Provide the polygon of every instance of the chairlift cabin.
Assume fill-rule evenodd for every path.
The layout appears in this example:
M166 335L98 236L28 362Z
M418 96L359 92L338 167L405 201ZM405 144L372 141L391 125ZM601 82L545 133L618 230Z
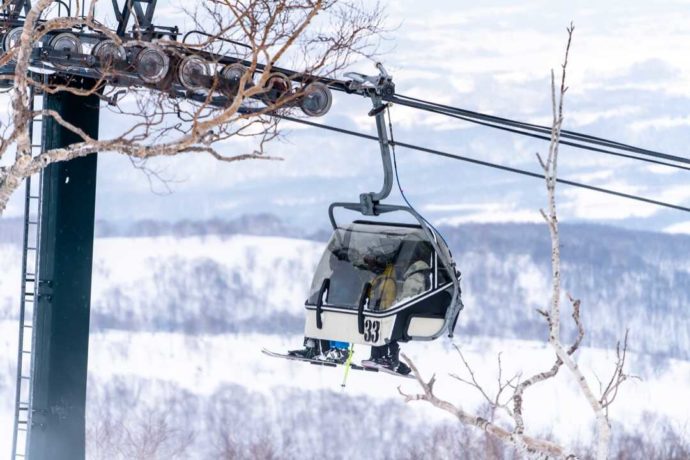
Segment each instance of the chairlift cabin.
M377 64L380 74L375 77L351 73L350 89L367 89L374 106L368 115L375 117L383 167L384 179L381 191L360 194L359 203L332 203L328 210L333 232L317 268L306 304L305 337L310 338L375 346L385 345L392 341L434 340L446 332L452 337L457 317L463 306L461 301L459 276L446 243L433 227L409 205L403 206L381 203L391 193L394 175L391 147L395 144L388 140L384 117L389 106L383 100L394 93L394 83L381 64ZM345 225L338 225L334 215L335 209L343 209L360 213L366 220L355 220ZM378 221L382 215L388 216L393 213L403 214L412 217L413 223L399 223L392 219L385 222Z
M330 213L333 233L317 267L306 304L305 337L376 346L384 345L392 341L433 340L447 331L451 334L461 307L458 277L447 245L434 229L409 208L397 206L378 205L378 212L406 211L419 218L419 222L412 224L366 220L358 220L346 225L338 225L333 218L333 209L338 206L356 210L359 204L332 204Z

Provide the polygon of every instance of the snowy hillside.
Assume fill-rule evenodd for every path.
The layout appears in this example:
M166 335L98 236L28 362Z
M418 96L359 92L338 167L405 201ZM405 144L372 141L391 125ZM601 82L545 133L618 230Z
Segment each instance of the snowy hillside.
M624 230L606 226L561 224L562 281L564 289L582 302L582 316L587 334L585 340L590 345L610 347L629 329L634 350L690 360L690 236ZM478 224L443 230L464 274L464 299L467 308L458 327L466 333L543 340L543 322L535 310L546 306L550 268L550 249L547 229L544 225L522 224Z
M259 348L284 349L298 344L302 337L256 334L192 335L181 333L153 333L110 331L91 335L88 416L91 458L115 459L136 458L312 458L341 459L456 458L455 454L435 457L429 455L429 444L444 426L450 426L454 437L477 440L478 432L461 430L448 415L421 404L404 404L396 389L400 384L405 392L417 392L417 383L386 375L352 372L346 390L341 389L342 369L325 368L266 357ZM688 436L690 398L676 398L680 382L690 381L690 363L676 360L652 360L647 356L631 354L628 369L645 380L628 382L611 412L615 443L631 433L659 440L670 426L681 437ZM572 380L564 372L554 381L525 394L525 419L531 433L547 433L563 442L585 448L591 443L591 414ZM552 354L542 343L476 337L460 343L479 380L491 389L495 383L497 353L502 352L505 375L541 370L551 364ZM437 393L471 411L482 412L482 400L479 394L449 377L449 373L467 375L449 342L408 344L403 347L427 377L438 373ZM0 376L0 447L9 442L12 392L11 369L14 322L0 322L0 368L8 371L6 376ZM134 433L142 429L150 436L162 429L171 444L192 436L183 456L168 456L166 448L149 457L118 455L111 445L137 447L119 432L124 427ZM615 360L612 351L583 349L579 359L583 367L605 377ZM230 433L238 456L220 457L218 447L221 435ZM274 457L265 457L248 451L260 445L276 451ZM357 360L367 356L368 349L360 347Z
M181 330L217 333L236 332L296 333L301 329L303 304L313 271L323 247L321 242L282 238L233 235L200 237L104 238L97 241L94 286L94 325L100 329L128 329L132 323L149 330ZM684 255L690 254L690 237L624 231L601 227L563 225L564 286L569 293L581 299L588 345L611 347L629 328L634 350L690 360L690 263ZM545 228L534 225L482 225L447 229L445 233L463 273L463 296L466 306L456 331L461 335L483 335L541 340L544 332L542 320L534 311L545 306L548 293L549 249Z
M112 456L112 443L136 445L123 439L131 428L172 430L181 445L168 445L150 458L218 458L220 445L232 452L226 458L283 458L430 458L428 449L438 449L438 458L448 458L460 438L468 445L484 445L477 433L463 431L446 416L419 405L403 405L396 388L401 382L411 392L416 385L390 376L352 373L347 391L339 390L343 372L269 358L259 353L262 347L281 350L301 345L303 301L324 242L294 238L235 234L237 227L209 235L203 225L144 225L146 237L127 229L102 230L95 247L89 398L90 458L138 458L129 451ZM612 413L617 443L664 439L669 447L689 437L690 383L690 264L684 256L690 249L690 238L626 231L604 227L563 225L564 286L582 300L589 348L582 349L580 362L604 379L614 359L609 349L628 326L631 330L630 372L644 379L627 383ZM528 373L548 366L553 355L542 344L544 328L533 309L543 307L548 291L549 248L545 229L537 225L469 225L443 230L462 270L465 306L454 342L463 348L481 379L493 385L497 353L502 352L506 375L521 369ZM16 315L20 254L18 243L0 227L0 447L9 444L16 351ZM527 396L527 422L535 433L546 433L572 445L587 446L591 438L591 418L572 381L549 385ZM481 398L446 375L463 370L447 338L434 342L402 346L428 376L438 372L440 393L469 409L481 410ZM267 233L252 219L253 233ZM368 353L363 346L356 359L364 359ZM230 426L233 438L224 438Z
M249 332L258 330L274 333L295 333L300 327L301 321L297 321L314 266L322 248L320 244L308 241L274 237L234 236L224 237L209 236L174 239L170 237L142 238L98 238L95 251L93 305L93 320L96 328L167 330L184 330L188 332Z
M116 232L113 225L101 223L101 234L154 234L159 236L122 236L96 239L92 319L95 330L124 329L218 333L234 332L299 333L302 326L302 307L314 268L323 247L323 242L290 238L238 235L233 232L245 228L259 234L285 228L268 217L225 224L215 224L208 228L200 224L141 224ZM628 327L633 350L690 360L690 261L690 236L635 232L600 226L562 225L563 281L566 291L582 300L583 318L587 331L586 344L611 348ZM548 290L549 250L546 230L542 225L490 224L442 228L463 274L463 298L466 306L457 328L457 334L543 340L544 326L535 309L545 307ZM8 242L10 231L0 228L0 288L0 317L15 316L20 256L17 245ZM222 235L198 235L215 230Z
M283 232L295 233L269 216L239 219L231 222L137 223L126 228L101 221L99 234L121 236L96 239L92 324L97 329L138 329L168 331L298 333L302 323L302 307L323 243L313 240L239 235L235 232L244 230L256 234ZM586 344L611 348L628 327L634 350L690 360L690 244L690 236L639 232L602 226L562 224L563 285L568 292L582 300L583 318L587 331ZM539 340L543 339L544 326L535 309L545 307L548 290L549 250L546 227L532 224L473 224L441 229L452 249L463 276L463 297L466 307L457 326L459 335L480 335ZM0 227L0 317L16 315L16 296L19 280L18 221Z
M97 329L129 329L133 323L138 329L172 331L179 330L215 333L228 332L299 333L302 326L302 307L315 265L324 243L297 239L238 235L220 236L175 237L167 236L132 238L100 238L96 242L93 322ZM662 356L690 359L690 266L686 256L690 251L690 237L626 231L607 227L563 225L563 283L567 292L582 300L583 318L587 332L586 344L611 348L628 328L633 349ZM457 328L458 335L477 335L538 340L543 339L544 324L535 310L545 306L548 293L549 251L546 229L537 225L495 225L471 225L444 230L463 275L463 297L466 306Z

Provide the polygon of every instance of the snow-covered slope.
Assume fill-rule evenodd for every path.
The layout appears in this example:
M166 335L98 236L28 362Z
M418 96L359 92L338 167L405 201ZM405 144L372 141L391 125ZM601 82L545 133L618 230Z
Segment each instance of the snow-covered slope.
M119 422L135 432L157 417L164 417L168 436L194 432L194 441L183 458L219 458L213 450L221 430L231 431L242 443L257 441L281 450L277 458L402 458L438 426L455 419L422 403L404 405L397 388L412 394L420 389L415 382L387 375L351 371L346 389L342 389L343 368L331 369L267 357L260 352L261 346L280 351L299 344L302 337L258 334L219 334L200 336L181 333L110 331L92 334L90 346L88 421L91 443L107 429L101 425L111 422L109 437ZM616 438L641 428L653 439L661 439L662 421L685 437L690 419L690 399L682 396L683 382L690 381L690 362L670 359L658 360L634 353L629 358L628 371L644 379L627 382L610 412ZM546 433L569 445L591 445L592 414L572 378L564 371L554 380L525 393L525 420L530 434ZM491 392L495 386L498 353L502 353L504 378L521 371L526 375L550 367L554 355L543 343L478 337L458 341L477 378ZM407 344L403 347L427 378L437 373L437 394L471 412L483 413L481 394L448 376L452 373L470 378L449 341ZM615 360L613 351L584 348L578 358L590 379L607 376ZM10 442L12 384L10 375L0 376L0 447ZM10 369L14 340L0 340L0 369ZM0 337L11 338L17 327L12 321L0 321ZM356 349L357 360L368 357L367 348ZM110 452L94 458L127 458ZM169 458L159 452L154 458Z
M190 332L264 331L275 333L295 332L299 326L296 321L316 262L322 249L320 244L309 241L275 237L236 236L222 237L211 236L182 238L161 237L153 238L103 238L96 241L93 290L93 309L94 325L98 328L165 330L184 330Z
M686 235L672 235L626 230L596 225L561 225L562 282L565 291L582 300L582 316L587 334L585 340L591 345L610 347L629 329L633 348L644 352L690 359L690 237ZM464 274L464 300L467 307L460 324L465 333L535 339L543 339L543 322L535 310L546 308L550 265L550 245L546 226L529 224L478 224L443 230Z
M296 239L234 235L225 237L209 236L205 237L105 238L97 240L94 282L94 326L100 329L107 328L161 330L180 330L204 332L239 332L298 333L302 323L302 307L323 243ZM684 255L690 253L690 238L630 232L603 227L596 229L564 226L563 247L564 258L563 283L567 292L582 300L583 317L587 333L586 344L611 348L629 328L633 348L638 351L686 359L690 358L690 265ZM544 337L544 323L536 311L548 303L549 249L544 229L538 226L508 226L492 225L449 230L446 234L463 274L463 297L466 307L458 326L458 335L485 335L538 340Z
M234 383L249 387L254 391L269 394L279 387L289 387L302 390L339 389L343 378L343 368L332 369L268 357L261 353L262 346L274 350L282 350L301 345L301 336L285 336L250 334L206 336L194 340L183 334L110 332L93 335L90 371L95 377L107 381L119 377L141 377L154 380L175 381L185 390L198 394L212 395L221 383ZM641 423L646 413L651 412L684 423L690 423L690 398L677 398L678 382L690 382L690 362L677 360L654 361L643 355L630 354L627 370L632 374L645 377L644 381L632 381L623 388L612 414L612 421L633 427ZM565 371L553 381L528 394L525 400L527 424L537 432L551 431L562 439L587 438L592 420L591 411L578 393L577 384ZM476 337L468 340L455 340L474 369L476 376L490 392L496 387L497 357L500 352L504 376L509 378L520 370L526 376L549 368L553 363L553 353L545 343ZM403 344L404 351L417 365L426 378L438 373L436 388L439 395L470 410L477 410L483 402L479 393L449 377L450 372L467 378L467 372L450 341ZM408 393L419 389L414 381L387 375L352 371L348 378L347 393L353 396L393 399L399 398L398 386ZM579 363L587 371L585 376L596 382L595 374L605 378L614 367L615 351L586 348L579 354ZM355 350L356 361L368 358L368 346ZM429 415L425 412L413 412L419 417Z
M232 332L299 333L302 323L302 307L323 243L290 238L237 235L181 237L177 236L97 238L95 249L92 316L94 329L125 329L219 333ZM638 351L663 356L690 359L690 237L629 231L599 226L562 225L563 283L567 292L582 300L582 315L587 332L586 344L610 348L629 328L632 347ZM546 229L541 225L491 224L442 229L463 273L463 297L466 307L458 325L458 335L479 335L536 340L544 339L544 323L536 311L548 303L549 245ZM15 246L0 243L0 316L14 315L19 281L19 253Z
M91 429L112 418L135 425L162 407L174 414L175 430L195 429L194 458L216 458L209 448L216 446L219 418L232 425L242 440L241 459L261 445L279 446L285 458L303 458L318 454L327 458L426 458L424 453L411 455L418 438L437 439L436 427L448 418L427 409L402 405L396 387L402 382L391 376L351 373L347 391L339 391L342 372L268 358L259 353L262 346L280 350L301 345L302 305L324 242L278 237L235 235L162 236L97 238L95 249L90 367L89 419ZM580 362L604 379L613 361L609 349L627 326L631 329L630 372L644 378L626 385L612 413L613 422L629 431L654 423L669 422L680 436L687 436L690 371L690 343L688 238L593 227L563 226L564 282L568 291L583 299L583 310L590 347L581 351ZM503 352L504 376L521 369L526 373L549 366L553 355L537 339L543 337L543 325L533 310L545 306L548 293L549 246L541 226L500 225L474 225L444 230L462 271L465 305L454 343L462 346L480 378L493 385L497 352ZM589 443L591 418L572 381L564 381L528 394L526 417L531 428L573 443ZM440 393L468 408L482 410L480 397L446 376L463 369L446 338L435 342L403 345L427 375L438 372ZM16 349L16 323L9 319L0 323L0 447L9 443ZM1 243L0 250L0 315L8 319L16 315L20 254L17 244ZM320 432L321 428L336 431L327 439ZM402 381L406 390L414 391L414 383ZM368 350L360 349L358 359L366 357ZM353 435L365 444L352 444Z

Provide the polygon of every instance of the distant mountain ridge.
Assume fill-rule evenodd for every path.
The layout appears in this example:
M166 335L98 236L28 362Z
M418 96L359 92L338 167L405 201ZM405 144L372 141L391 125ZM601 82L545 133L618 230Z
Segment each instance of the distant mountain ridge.
M151 220L143 220L130 223L117 223L104 220L96 221L96 237L142 237L171 236L180 237L214 235L232 235L239 234L273 236L306 237L305 233L298 228L287 225L274 215L265 213L242 215L234 219L184 220L174 222Z
M184 330L191 333L258 332L275 334L300 333L303 321L303 305L313 272L322 250L325 233L308 239L270 215L264 215L206 225L202 222L171 224L154 223L135 225L128 230L100 224L94 266L93 324L96 329ZM587 343L611 348L629 327L632 347L637 351L685 359L690 356L690 236L633 231L597 225L562 224L563 289L581 300ZM535 309L547 307L549 298L550 246L546 226L536 224L470 224L440 229L450 246L462 275L463 299L466 306L455 333L525 339L545 339L545 326ZM18 289L19 247L7 244L0 258L2 274L17 273L0 280L0 313L11 316ZM572 333L568 303L564 298L564 326ZM247 235L268 235L285 231L291 238ZM0 238L9 230L0 228Z
M259 213L255 214L247 214L231 219L183 220L174 222L157 220L139 220L131 222L123 222L98 219L95 224L95 234L96 238L125 237L147 237L170 236L180 237L218 235L225 236L239 234L269 236L282 236L309 239L323 239L329 237L324 231L312 230L303 230L297 227L287 225L276 216L268 213ZM16 244L21 243L23 223L23 218L0 218L0 243Z

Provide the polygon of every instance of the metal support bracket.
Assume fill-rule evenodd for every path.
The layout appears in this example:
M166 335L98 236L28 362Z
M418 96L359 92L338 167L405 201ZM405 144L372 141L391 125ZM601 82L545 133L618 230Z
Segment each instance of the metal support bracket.
M9 19L13 20L17 20L23 11L25 15L31 10L32 6L30 0L10 0L3 2L2 7L4 13Z
M378 215L377 204L389 196L392 189L394 175L389 142L385 121L385 111L390 103L383 102L395 94L395 86L392 81L392 77L388 74L382 64L378 63L377 67L381 73L377 76L371 76L355 73L349 73L345 76L351 78L347 85L351 90L368 94L372 101L374 107L367 115L375 117L384 175L383 185L379 192L362 193L359 197L361 213L366 216L373 216Z
M355 72L344 73L344 77L350 79L346 84L347 91L367 95L372 95L372 93L384 99L391 99L395 94L395 85L391 77L380 62L375 65L379 71L379 75L371 76Z
M112 0L113 7L118 23L117 34L121 37L125 35L129 22L133 11L135 15L135 22L138 29L145 30L152 27L152 20L156 5L156 0L125 0L125 3L120 12L117 0ZM147 3L146 11L141 7L141 3Z
M118 25L116 32L119 37L125 37L130 21L133 16L134 22L132 29L133 36L138 36L142 39L148 40L162 36L169 35L174 39L179 35L179 30L177 26L173 27L167 27L157 26L153 24L153 18L158 0L126 0L122 8L118 5L118 0L112 0L113 9ZM142 4L146 4L146 9L143 8Z

